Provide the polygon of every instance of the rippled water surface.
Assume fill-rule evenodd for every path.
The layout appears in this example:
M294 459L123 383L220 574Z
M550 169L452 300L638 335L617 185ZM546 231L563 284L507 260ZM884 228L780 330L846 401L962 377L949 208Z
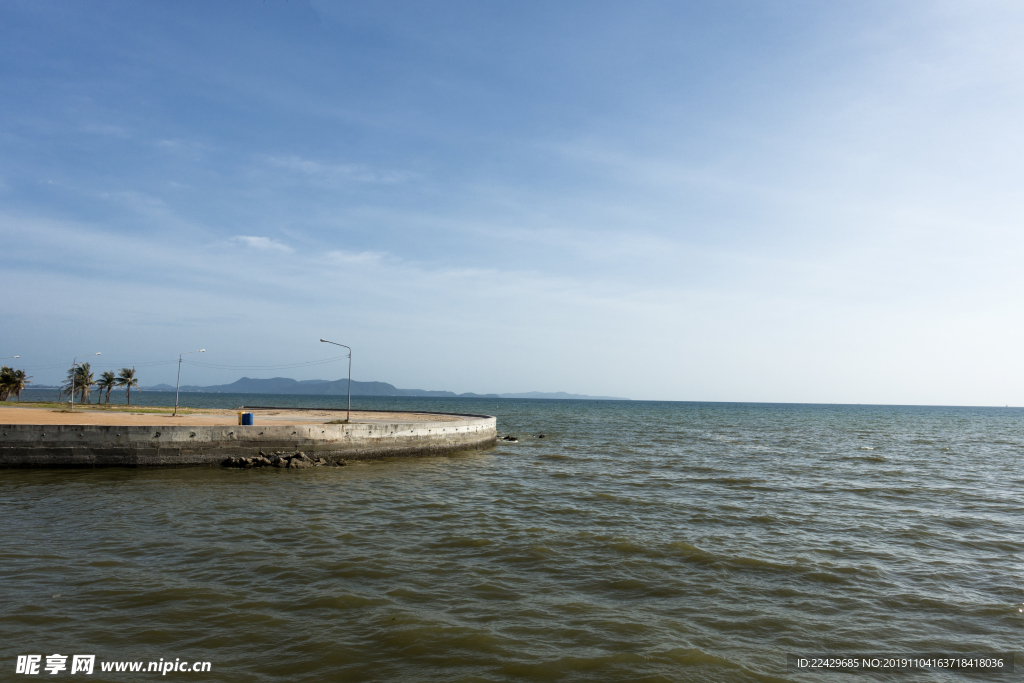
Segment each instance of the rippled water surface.
M519 435L521 442L463 454L307 470L135 469L0 471L2 680L12 679L16 654L95 653L99 660L207 660L211 673L167 673L167 679L226 681L708 681L839 680L845 676L787 673L786 653L1016 651L1020 677L1024 612L1023 410L1009 409L359 398L357 407L442 410L498 415L500 433ZM190 405L267 404L270 397L189 395ZM275 405L338 405L336 398L272 397ZM157 674L101 674L85 680L152 680ZM910 679L961 680L963 674L910 675ZM866 680L907 679L862 673ZM167 398L146 393L149 405Z

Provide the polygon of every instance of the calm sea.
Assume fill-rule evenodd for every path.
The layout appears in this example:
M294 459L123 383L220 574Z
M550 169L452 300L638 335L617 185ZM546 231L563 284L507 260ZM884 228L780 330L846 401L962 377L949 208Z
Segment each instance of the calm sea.
M1016 674L859 674L856 680L1021 680L1024 627L1024 411L1018 409L442 399L356 399L356 408L456 411L497 415L500 433L517 435L521 442L463 454L309 470L143 469L0 471L0 629L2 680L12 680L19 654L96 654L96 672L85 680L295 681L848 681L850 675L789 673L786 654L1016 652ZM196 406L343 405L343 398L186 394L182 402ZM209 673L101 673L99 661L157 661L211 661ZM173 394L144 393L146 404L173 402Z

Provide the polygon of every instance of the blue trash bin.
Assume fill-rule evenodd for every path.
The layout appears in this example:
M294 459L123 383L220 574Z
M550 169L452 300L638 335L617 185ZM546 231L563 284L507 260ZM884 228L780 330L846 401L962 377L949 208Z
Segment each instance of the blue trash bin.
M250 412L247 412L242 414L242 424L245 425L250 425L248 426L254 425L254 414Z

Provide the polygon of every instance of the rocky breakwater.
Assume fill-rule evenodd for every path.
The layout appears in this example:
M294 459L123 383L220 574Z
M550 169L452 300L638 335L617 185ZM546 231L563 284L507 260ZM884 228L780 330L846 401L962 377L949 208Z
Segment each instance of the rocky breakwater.
M228 458L221 463L223 467L236 468L247 468L270 467L296 469L323 466L344 466L348 463L343 460L335 461L320 457L312 458L301 452L290 453L278 452L268 455L261 452L257 457L234 457Z

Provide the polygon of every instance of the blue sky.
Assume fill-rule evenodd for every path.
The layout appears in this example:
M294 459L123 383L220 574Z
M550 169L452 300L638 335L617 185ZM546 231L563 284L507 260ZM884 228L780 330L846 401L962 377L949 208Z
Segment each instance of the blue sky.
M408 387L482 392L565 391L646 399L1024 405L1022 285L1024 7L1010 2L656 2L267 2L6 2L0 5L0 261L4 274L0 355L15 355L38 381L55 382L72 356L102 350L102 367L175 359L178 352L205 346L209 364L252 366L296 363L334 355L316 340L323 336L355 347L354 377ZM247 376L341 377L340 364L283 371L191 368L185 381L206 384ZM173 380L174 366L146 366L142 384Z

